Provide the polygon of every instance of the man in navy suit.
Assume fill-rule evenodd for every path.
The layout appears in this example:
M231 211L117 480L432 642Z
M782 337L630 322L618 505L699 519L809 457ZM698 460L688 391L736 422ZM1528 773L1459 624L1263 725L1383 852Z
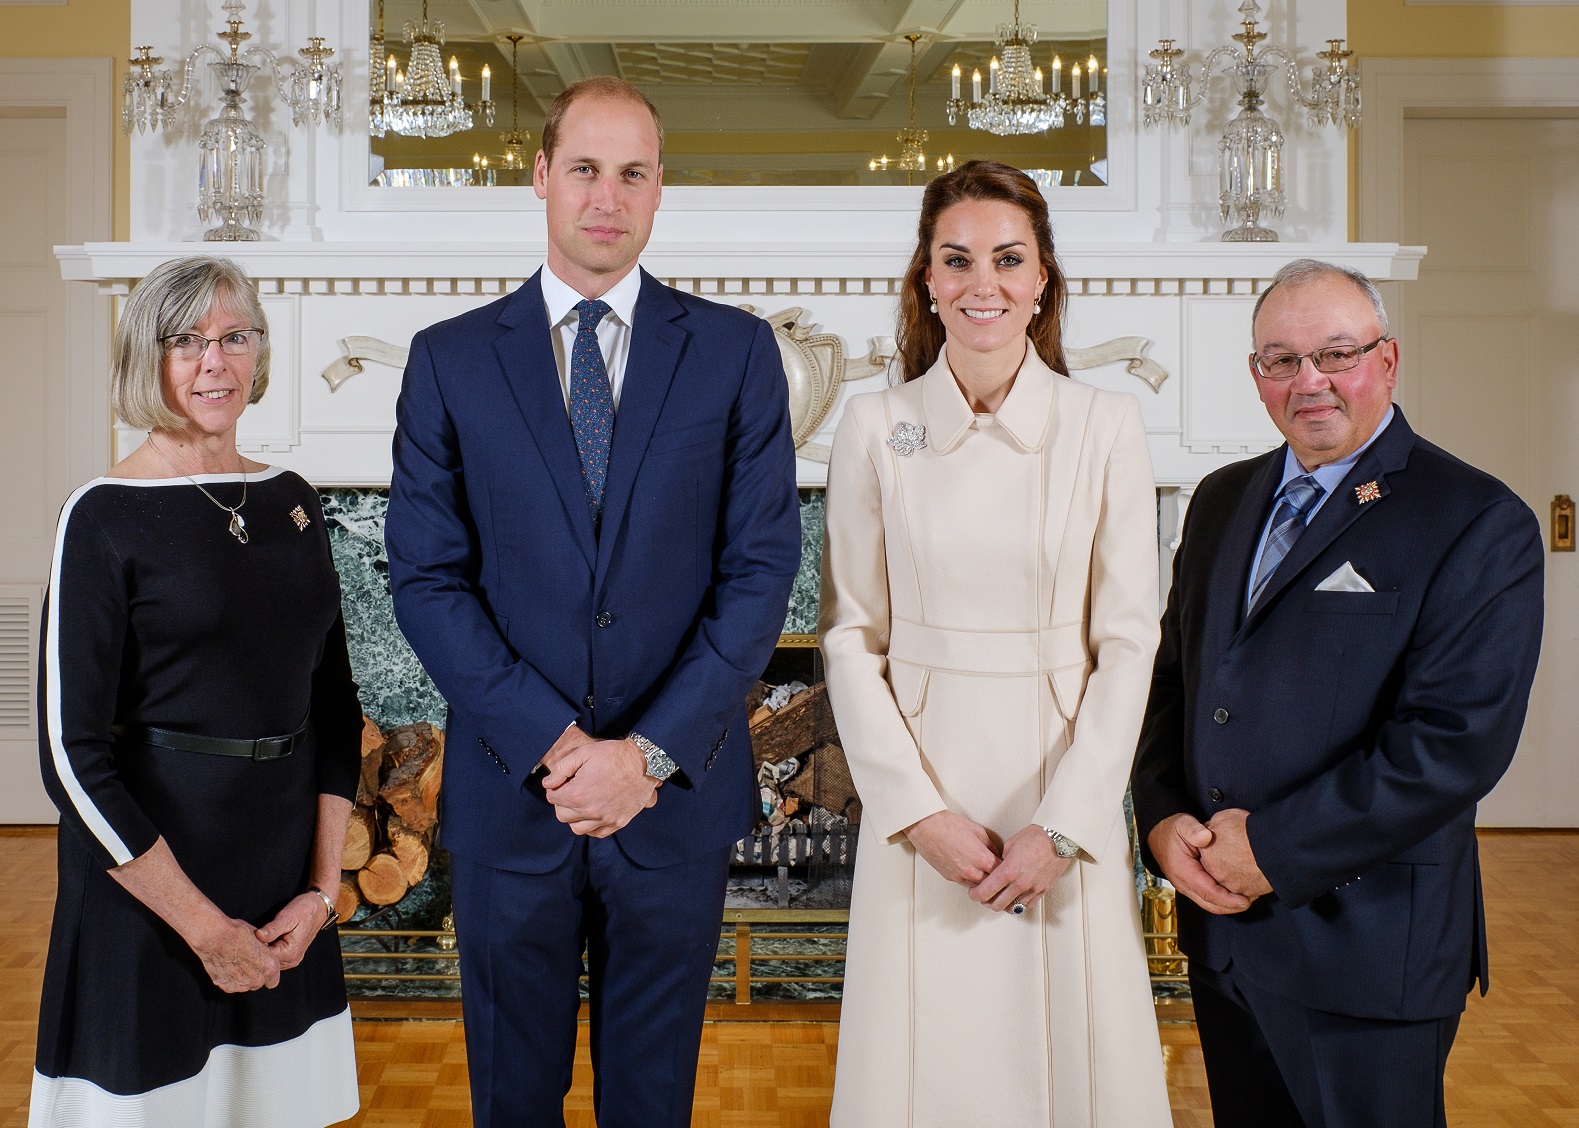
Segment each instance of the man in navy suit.
M1487 985L1486 948L1474 824L1476 805L1506 770L1518 740L1539 650L1543 604L1543 549L1535 516L1505 485L1416 436L1391 401L1399 359L1379 295L1365 277L1309 259L1285 267L1256 304L1251 375L1287 446L1211 474L1198 486L1183 529L1133 781L1135 816L1148 859L1182 894L1177 917L1218 1128L1406 1128L1444 1125L1443 1069L1470 988Z
M703 1011L719 935L729 847L752 826L754 781L744 701L776 645L801 550L786 382L772 330L762 319L667 288L636 267L661 197L661 123L636 87L602 77L569 86L549 108L533 182L547 208L547 265L510 296L416 334L400 397L386 535L392 591L401 628L450 705L441 835L450 855L474 1121L478 1126L560 1126L573 1067L583 950L588 962L595 1115L601 1128L662 1128L689 1125Z

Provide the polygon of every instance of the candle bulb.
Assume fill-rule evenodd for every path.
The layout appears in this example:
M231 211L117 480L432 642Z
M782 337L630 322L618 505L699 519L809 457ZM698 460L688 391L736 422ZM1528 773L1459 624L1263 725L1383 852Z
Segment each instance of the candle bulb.
M1098 75L1098 66L1096 58L1093 54L1088 60L1087 76L1090 94L1094 95L1099 92Z
M395 92L396 86L396 61L394 56L390 55L386 62L386 92L391 94Z
M1078 101L1081 97L1081 67L1077 64L1072 68L1071 77L1071 87L1072 97Z
M490 100L491 92L491 71L488 65L483 66L481 78L481 99L485 102Z
M1044 76L1041 67L1036 67L1035 72L1035 85L1037 94L1041 95L1043 91Z
M1052 66L1052 81L1051 92L1056 95L1060 93L1062 89L1062 67L1061 58L1055 54Z
M981 73L979 69L974 69L972 80L972 101L979 104L982 100Z
M999 65L999 61L995 55L990 61L989 72L989 93L996 94L998 86Z
M957 62L953 67L951 73L951 99L955 101L959 101L961 88L961 71Z
M457 99L461 97L461 79L459 74L458 61L456 57L452 56L449 63L450 77L452 87L453 95Z

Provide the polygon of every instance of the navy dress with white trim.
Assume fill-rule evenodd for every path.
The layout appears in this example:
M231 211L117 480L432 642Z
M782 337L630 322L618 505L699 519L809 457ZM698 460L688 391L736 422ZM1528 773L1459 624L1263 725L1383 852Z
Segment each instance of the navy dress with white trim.
M324 931L275 989L228 995L213 985L198 958L174 930L117 883L106 871L147 851L161 835L195 885L228 915L260 926L308 885L319 794L355 795L361 714L346 649L339 590L316 492L296 474L272 469L249 477L243 515L251 539L245 545L228 532L229 518L187 480L98 479L74 493L62 512L40 651L41 762L46 786L60 810L58 891L43 989L29 1126L59 1128L108 1123L183 1128L317 1128L353 1116L358 1103L349 1016L335 933ZM307 739L285 758L261 761L150 746L129 734L141 725L242 740L291 733L309 720ZM197 479L227 506L241 499L240 475L210 475Z

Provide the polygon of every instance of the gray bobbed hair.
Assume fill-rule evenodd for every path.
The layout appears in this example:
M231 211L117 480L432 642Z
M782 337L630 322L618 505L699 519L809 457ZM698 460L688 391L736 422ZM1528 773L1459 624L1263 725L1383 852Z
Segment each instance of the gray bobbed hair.
M1278 271L1268 286L1259 296L1252 314L1252 333L1262 307L1270 294L1280 286L1297 286L1324 277L1340 277L1346 279L1364 294L1371 304L1377 317L1381 334L1386 337L1389 333L1388 315L1378 289L1366 275L1355 269L1319 260L1306 258L1292 261Z
M111 405L116 415L129 426L145 430L182 431L189 421L164 400L164 353L160 338L193 330L216 306L263 331L256 358L249 404L259 402L268 386L270 347L265 316L251 279L232 261L219 257L195 256L166 262L153 269L133 290L124 305L112 344Z

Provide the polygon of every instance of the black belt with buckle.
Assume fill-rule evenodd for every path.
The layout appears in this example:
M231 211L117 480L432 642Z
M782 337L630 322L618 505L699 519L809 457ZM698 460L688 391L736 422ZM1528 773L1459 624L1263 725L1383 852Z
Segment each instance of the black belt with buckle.
M297 731L288 735L249 739L213 737L142 725L115 726L115 733L145 744L182 751L250 759L259 762L281 759L289 755L305 741L309 723L305 721Z

